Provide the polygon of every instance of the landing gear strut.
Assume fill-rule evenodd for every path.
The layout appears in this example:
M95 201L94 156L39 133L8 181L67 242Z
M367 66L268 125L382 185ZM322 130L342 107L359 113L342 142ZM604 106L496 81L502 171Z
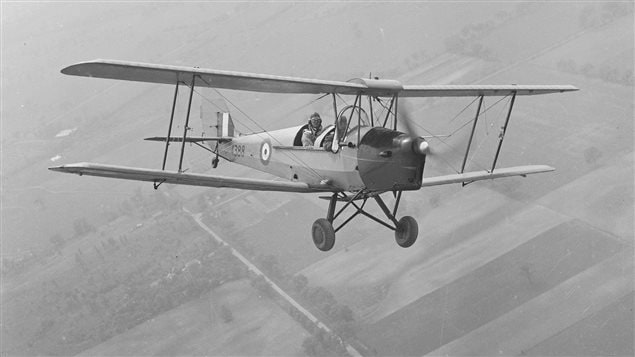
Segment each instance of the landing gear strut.
M351 197L343 193L335 193L330 197L321 197L321 198L330 200L328 211L326 219L320 218L315 221L312 227L312 238L317 248L323 251L328 251L333 247L335 240L335 233L341 229L355 217L359 214L361 214L395 231L395 239L398 245L405 248L412 246L416 241L418 234L418 225L415 219L410 216L405 216L398 220L395 217L401 197L402 191L394 192L396 200L392 211L388 208L379 194L360 191ZM382 210L390 222L386 222L376 217L364 210L365 205L369 197L374 198L378 205ZM335 229L333 225L334 220L349 206L353 206L357 210ZM336 213L335 212L337 201L345 202L344 206ZM361 200L363 203L354 202Z
M217 141L215 151L216 155L214 159L212 161L212 166L213 168L217 168L219 161L219 144Z

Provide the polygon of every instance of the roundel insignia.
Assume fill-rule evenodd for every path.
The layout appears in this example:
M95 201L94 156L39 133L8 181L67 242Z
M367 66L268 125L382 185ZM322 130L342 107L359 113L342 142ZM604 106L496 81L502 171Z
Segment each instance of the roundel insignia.
M263 165L267 165L271 156L272 150L271 145L269 140L265 140L261 145L260 152L260 158Z

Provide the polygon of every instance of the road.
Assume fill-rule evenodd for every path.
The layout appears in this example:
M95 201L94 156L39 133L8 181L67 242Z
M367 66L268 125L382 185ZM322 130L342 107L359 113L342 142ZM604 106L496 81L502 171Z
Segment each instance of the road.
M263 277L272 288L275 291L290 304L303 314L318 327L328 332L337 336L332 330L290 296L273 281L269 278L255 265L239 252L233 248L230 244L223 240L220 236L204 223L203 223L201 218L202 214L200 213L195 214L184 207L183 210L190 215L201 228L207 232L219 243L229 247L233 255L239 259L247 268L255 274ZM344 345L348 352L352 356L359 357L363 356L357 350L348 343L344 342Z

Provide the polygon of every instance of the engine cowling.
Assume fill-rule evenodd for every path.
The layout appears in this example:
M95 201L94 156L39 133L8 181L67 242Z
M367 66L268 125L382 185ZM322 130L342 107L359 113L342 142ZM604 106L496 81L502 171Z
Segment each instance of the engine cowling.
M425 158L428 151L428 143L422 137L413 137L398 131L377 127L371 129L363 136L358 149L358 166L360 177L367 188L373 190L418 190L421 186L422 176L425 163Z

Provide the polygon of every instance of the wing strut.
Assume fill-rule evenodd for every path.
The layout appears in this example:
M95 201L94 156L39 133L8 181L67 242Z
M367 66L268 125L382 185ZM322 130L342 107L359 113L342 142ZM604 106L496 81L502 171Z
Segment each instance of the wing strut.
M464 173L464 171L467 161L470 149L477 124L480 113L481 108L484 96L482 95L481 94L479 101L477 111L475 116L473 125L466 150L466 151L462 165L461 171L460 174ZM466 184L467 183L462 184L465 186Z
M169 124L168 132L166 137L165 140L165 149L163 161L162 166L162 170L165 170L166 163L168 154L168 150L170 141L171 133L175 111L176 102L178 96L179 82L177 81L175 88L173 103L171 113Z
M180 82L177 78L174 94L173 101L167 135L165 139L165 146L164 155L162 163L162 171L165 171L171 137L171 133L173 126L176 105L178 96ZM183 173L182 166L184 156L185 144L187 141L187 132L189 129L189 118L190 116L192 99L195 86L196 75L193 75L190 90L188 105L183 134L178 171L179 173ZM166 180L154 180L154 189L156 190Z
M176 84L171 112L169 124L168 131L167 135L165 139L165 146L164 155L162 163L162 171L166 170L165 169L169 149L171 133L173 125L173 121L175 112L176 102L177 102L179 85L180 82L177 80ZM156 191L158 188L165 180L154 180L153 186Z
M516 96L516 91L514 91L511 100L510 105L504 125L501 129L501 131L499 134L499 141L497 149L492 166L490 172L493 172L495 168L496 164L502 145L506 131L514 104Z
M183 138L181 149L178 172L182 174L182 166L184 154L187 132L189 129L188 124L189 126L189 120L191 108L192 99L195 86L196 75L193 75L191 84L189 97L185 123L184 127Z

